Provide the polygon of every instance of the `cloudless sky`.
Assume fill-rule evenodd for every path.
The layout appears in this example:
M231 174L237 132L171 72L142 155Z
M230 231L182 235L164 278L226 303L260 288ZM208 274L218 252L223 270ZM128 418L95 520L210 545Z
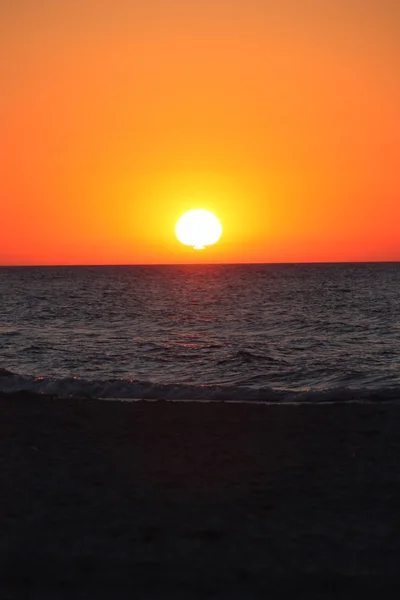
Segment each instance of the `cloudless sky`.
M400 4L399 0L148 0L0 0L0 219L0 264L53 264L400 260ZM197 252L178 243L173 230L180 215L193 207L215 211L225 230L219 244Z

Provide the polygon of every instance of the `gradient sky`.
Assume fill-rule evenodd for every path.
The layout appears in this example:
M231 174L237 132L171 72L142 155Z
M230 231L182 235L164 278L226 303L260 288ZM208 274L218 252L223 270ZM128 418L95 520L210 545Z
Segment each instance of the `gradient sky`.
M1 213L0 264L55 264L400 260L400 2L396 0L153 0L0 0L1 87L0 91ZM174 225L182 213L194 207L215 211L225 228L220 243L201 252L182 246L175 238Z

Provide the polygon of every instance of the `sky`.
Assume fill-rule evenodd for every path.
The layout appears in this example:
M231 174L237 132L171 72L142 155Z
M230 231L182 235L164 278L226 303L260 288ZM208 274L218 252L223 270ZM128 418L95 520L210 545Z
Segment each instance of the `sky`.
M132 264L214 262L400 261L400 2L394 0L157 0L0 0L0 265L61 264ZM198 207L213 211L224 226L220 242L199 252L178 242L174 233L175 223L185 211Z

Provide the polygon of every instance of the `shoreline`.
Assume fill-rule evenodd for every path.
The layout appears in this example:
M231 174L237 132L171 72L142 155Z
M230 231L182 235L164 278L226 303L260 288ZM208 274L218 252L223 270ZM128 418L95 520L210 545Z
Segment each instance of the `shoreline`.
M139 598L257 598L266 596L284 598L354 598L355 593L396 595L400 592L400 542L395 532L400 529L400 406L397 402L372 403L287 404L224 402L64 400L25 394L0 395L1 523L1 591L4 598L68 597L93 598L125 597L125 592L139 593Z

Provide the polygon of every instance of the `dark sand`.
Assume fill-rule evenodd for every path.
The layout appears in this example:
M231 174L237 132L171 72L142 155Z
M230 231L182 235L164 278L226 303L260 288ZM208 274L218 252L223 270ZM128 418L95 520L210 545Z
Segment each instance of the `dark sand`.
M400 405L375 405L278 406L233 404L131 403L45 399L20 395L0 397L0 436L1 598L244 598L333 598L400 597Z

